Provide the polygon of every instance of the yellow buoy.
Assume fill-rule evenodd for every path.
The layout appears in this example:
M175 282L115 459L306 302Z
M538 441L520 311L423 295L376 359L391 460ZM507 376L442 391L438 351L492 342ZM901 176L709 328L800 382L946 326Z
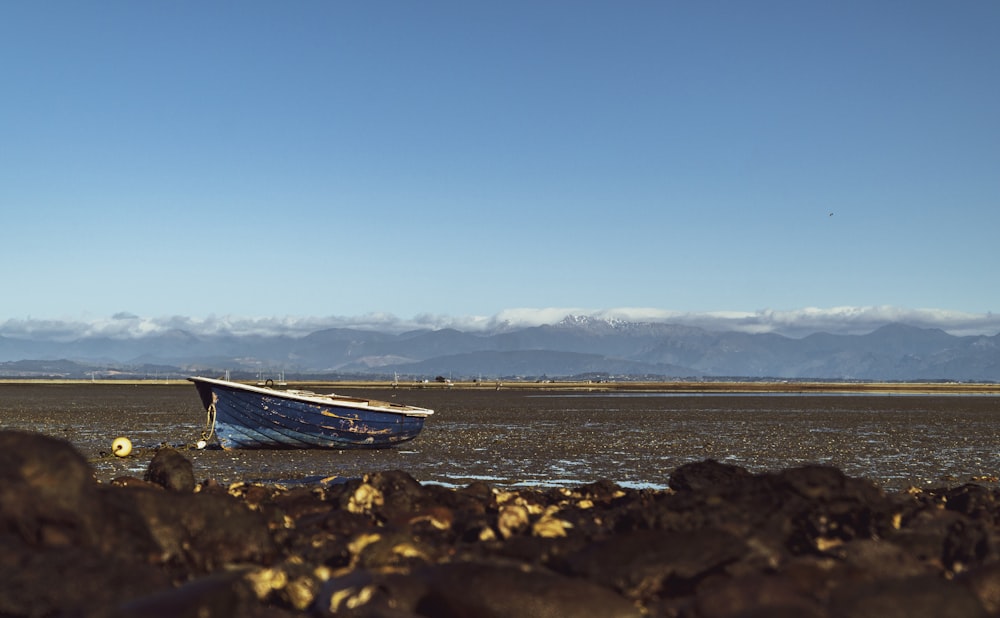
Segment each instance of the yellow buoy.
M113 441L112 448L114 455L120 457L124 457L130 454L132 449L132 445L129 439L125 437L118 437Z

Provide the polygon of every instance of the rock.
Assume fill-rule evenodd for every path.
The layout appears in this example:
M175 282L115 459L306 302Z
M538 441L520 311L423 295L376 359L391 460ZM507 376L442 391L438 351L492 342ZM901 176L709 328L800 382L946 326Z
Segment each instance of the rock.
M145 594L169 584L169 576L150 564L148 552L130 550L136 546L152 548L148 535L144 537L143 527L111 505L106 504L86 461L68 442L36 434L0 430L0 547L0 616L27 616L81 614L114 604L124 595Z
M293 487L242 483L226 488L208 479L195 486L191 463L173 448L156 451L144 480L123 476L104 486L95 482L88 464L67 442L35 434L0 430L0 616L192 616L235 615L264 618L327 616L410 618L422 616L686 616L691 618L963 616L1000 615L1000 502L995 491L974 485L886 494L871 483L826 466L805 466L759 474L711 461L689 463L673 471L670 490L629 490L606 480L575 488L499 490L479 482L457 490L421 484L403 471L381 471L336 484Z
M804 593L790 579L760 573L745 577L712 579L699 587L696 603L699 618L735 618L755 615L764 616L793 616L801 618L823 618L825 614L823 607L817 600Z
M116 618L139 616L146 618L180 618L184 617L199 618L205 616L239 616L249 618L271 616L290 616L290 612L275 610L268 611L261 607L242 570L220 572L196 579L177 588L166 588L151 594L134 598L119 604L113 613Z
M530 523L530 519L528 510L524 505L511 504L500 507L497 519L497 527L503 539L508 539L513 535L518 534L527 529Z
M973 484L966 484L950 490L945 493L944 505L948 510L957 512L970 517L983 520L987 523L997 525L998 505L997 492L982 486Z
M676 491L695 491L712 490L745 480L752 475L745 469L734 465L720 463L711 459L698 462L694 462L680 466L670 475L669 487Z
M391 572L377 573L362 569L356 569L347 573L330 578L324 584L311 607L312 615L328 618L336 617L379 618L417 618L427 615L414 613L419 601L427 594L427 583L420 578L411 575Z
M92 470L86 460L67 442L39 434L14 431L0 431L0 529L18 535L27 543L38 546L88 546L96 543L102 526L102 515Z
M991 564L959 576L956 581L967 587L974 593L988 613L993 616L1000 615L1000 562Z
M657 596L690 595L703 578L722 572L728 564L735 562L747 549L743 541L722 529L706 529L697 531L681 532L650 530L622 534L593 544L566 558L565 570L570 574L590 580L616 590L630 599L647 600Z
M538 618L560 618L570 616L577 618L594 618L637 617L642 615L633 604L604 587L586 580L566 577L539 570L503 564L453 563L431 567L419 575L427 581L427 590L414 609L418 615L444 618L460 618L468 616L482 616L520 618L526 616Z
M172 587L169 574L143 560L143 555L124 561L108 556L93 548L70 547L54 548L17 548L5 543L0 555L0 616L104 616L123 599L143 596Z
M967 588L936 576L930 575L883 581L857 586L841 588L831 603L831 615L855 618L985 618L989 615L975 595Z
M939 569L956 572L962 572L984 563L987 559L996 555L990 535L982 520L964 517L957 512L938 508L933 504L907 516L900 530L886 536L887 541L901 548L911 555Z
M145 488L121 488L119 508L132 511L143 521L158 550L160 561L197 575L202 575L231 564L248 563L268 564L276 558L278 551L266 521L259 512L253 511L231 496L212 493L171 493Z
M175 449L168 447L157 450L145 473L144 480L151 482L171 490L181 492L192 492L196 485L191 462Z

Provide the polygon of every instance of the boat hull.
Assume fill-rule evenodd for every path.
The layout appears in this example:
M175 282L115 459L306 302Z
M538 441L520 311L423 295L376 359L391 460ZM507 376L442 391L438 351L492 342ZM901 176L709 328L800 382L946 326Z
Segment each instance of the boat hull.
M224 449L372 449L389 447L415 438L422 430L425 418L433 412L426 409L348 397L328 396L293 391L298 394L206 378L188 378L193 382L208 413L212 432Z

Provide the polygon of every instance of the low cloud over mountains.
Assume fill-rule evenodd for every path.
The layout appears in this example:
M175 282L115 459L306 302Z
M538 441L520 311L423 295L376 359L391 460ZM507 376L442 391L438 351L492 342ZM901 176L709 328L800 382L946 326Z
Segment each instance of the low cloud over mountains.
M586 313L563 310L509 310L488 318L454 318L421 316L405 321L386 314L349 318L143 318L129 314L89 322L10 320L0 325L0 373L25 375L43 370L15 361L34 360L52 362L63 358L87 367L171 367L182 373L233 370L316 374L481 377L561 377L597 374L676 377L815 378L873 380L1000 380L1000 322L993 315L870 307L776 312L690 314L638 309L620 309Z
M780 334L791 337L800 337L819 332L833 334L865 334L887 324L901 323L922 328L937 328L954 335L991 335L1000 332L1000 316L992 313L972 313L935 309L906 309L888 306L868 306L777 310L765 309L753 311L681 312L647 308L622 308L599 310L576 308L536 308L508 309L491 316L452 316L424 314L405 319L386 313L374 313L358 316L298 317L294 316L246 317L226 315L197 318L183 316L145 317L123 312L108 318L80 319L9 319L0 323L0 336L10 338L61 341L98 337L119 338L141 337L179 330L198 336L234 335L301 337L320 330L340 328L396 333L418 330L456 329L461 331L484 333L558 323L568 316L579 316L612 322L636 322L695 326L709 331Z

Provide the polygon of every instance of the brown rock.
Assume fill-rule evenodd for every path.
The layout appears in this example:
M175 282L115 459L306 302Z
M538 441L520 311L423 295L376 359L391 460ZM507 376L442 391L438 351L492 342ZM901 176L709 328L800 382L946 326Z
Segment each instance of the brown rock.
M826 615L821 605L814 599L802 593L788 579L772 575L759 574L740 578L726 578L708 583L698 589L696 605L699 618L741 618L752 615L755 611L761 616L776 616L780 615L795 616L802 618L820 618Z
M128 618L140 616L144 618L199 618L207 616L239 616L243 618L280 618L295 615L291 612L261 606L241 570L219 572L196 579L177 588L165 588L154 593L130 599L119 604L111 614L115 618Z
M995 616L1000 615L1000 563L994 563L989 565L961 575L956 581L972 590L989 614Z
M680 466L670 474L670 488L676 491L695 491L712 490L745 480L751 476L747 470L741 467L723 463L710 459L699 462L694 462Z
M30 544L48 546L92 545L97 542L101 524L101 509L91 468L84 458L67 442L39 434L14 431L0 431L0 530L14 533Z
M738 538L721 529L707 529L693 532L680 532L651 530L621 534L597 543L567 557L567 569L571 574L583 577L614 589L633 599L647 599L657 596L679 596L691 594L700 580L711 574L721 572L725 566L737 560L746 550L744 543Z
M472 563L456 563L434 566L421 574L428 582L426 595L420 599L415 609L419 615L441 618L456 618L472 616L490 616L496 618L531 616L535 618L592 618L637 617L641 615L634 605L604 587L588 581L560 576L549 572L512 565Z
M262 514L251 510L234 498L216 493L176 493L144 488L123 488L119 490L121 508L133 510L144 523L160 552L160 560L196 574L204 574L232 563L252 562L266 565L276 557L277 549Z
M180 492L192 492L195 487L195 482L192 463L174 448L166 447L158 450L151 461L145 474L144 480L157 484L167 489Z
M87 615L112 605L125 596L145 594L169 584L169 577L151 565L148 559L152 543L141 522L104 501L103 491L94 482L88 463L67 442L36 434L0 430L0 547L0 616Z
M842 587L832 601L831 616L856 618L986 618L988 614L976 596L967 588L936 576L919 576L905 579L884 581L853 587Z

